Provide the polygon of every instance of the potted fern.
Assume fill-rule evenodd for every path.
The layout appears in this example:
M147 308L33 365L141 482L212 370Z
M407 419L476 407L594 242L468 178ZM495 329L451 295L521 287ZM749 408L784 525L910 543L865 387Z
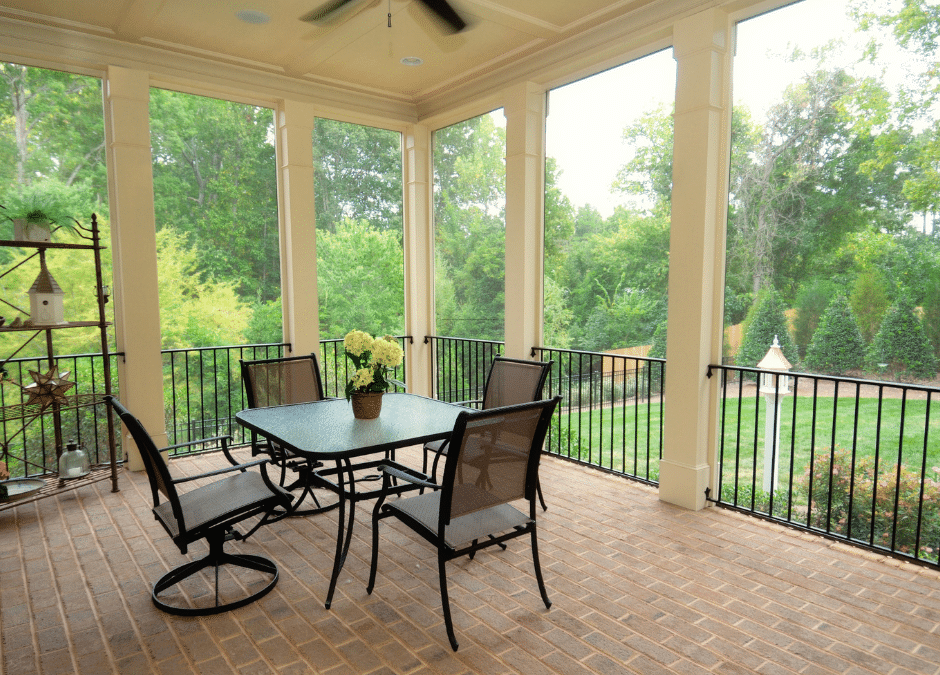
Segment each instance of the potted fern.
M2 215L13 222L14 228L13 238L20 241L47 242L51 240L52 225L74 231L74 223L68 205L71 195L70 189L60 182L48 179L25 185L18 185L9 190L0 203L3 207Z

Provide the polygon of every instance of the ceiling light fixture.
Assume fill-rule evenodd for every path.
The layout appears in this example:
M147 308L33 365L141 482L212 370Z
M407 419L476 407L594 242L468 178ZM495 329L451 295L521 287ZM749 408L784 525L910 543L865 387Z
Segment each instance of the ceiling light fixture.
M414 56L405 56L400 61L403 65L408 66L419 66L423 64L423 60L421 58Z
M243 22L256 25L265 24L270 21L270 16L263 12L255 10L243 10L236 13L236 17Z

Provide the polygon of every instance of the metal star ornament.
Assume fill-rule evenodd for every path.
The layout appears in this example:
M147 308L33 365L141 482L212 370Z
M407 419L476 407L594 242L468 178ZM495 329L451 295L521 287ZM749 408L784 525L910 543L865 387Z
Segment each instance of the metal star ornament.
M20 388L29 396L26 405L38 403L43 411L55 402L66 403L67 399L65 392L74 387L75 383L68 380L70 371L65 371L60 374L57 365L44 374L37 371L29 371L34 382Z

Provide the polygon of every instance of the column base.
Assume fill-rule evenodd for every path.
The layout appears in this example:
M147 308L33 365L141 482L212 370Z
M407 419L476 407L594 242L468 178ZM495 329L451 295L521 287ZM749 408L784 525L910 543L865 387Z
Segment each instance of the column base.
M705 491L709 484L709 477L710 469L709 465L690 466L664 460L660 460L660 475L659 496L660 500L691 510L702 510L706 505Z

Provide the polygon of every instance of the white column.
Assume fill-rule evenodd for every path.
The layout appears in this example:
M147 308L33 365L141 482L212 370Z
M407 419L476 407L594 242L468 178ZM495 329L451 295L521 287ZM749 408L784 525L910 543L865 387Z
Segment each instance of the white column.
M544 239L545 92L534 83L525 83L508 89L504 109L506 120L506 142L505 355L515 358L530 358L531 348L542 344Z
M666 380L663 458L661 462L659 495L662 500L695 510L705 507L705 490L711 483L716 433L717 378L706 377L708 364L721 362L724 255L730 144L730 49L731 25L727 14L718 9L709 9L676 22L674 33L674 52L678 67L675 113Z
M147 72L109 66L104 84L106 148L114 284L113 296L117 350L125 354L118 362L120 399L143 424L159 448L167 445L165 426L154 206L149 119L149 76ZM131 470L139 471L144 469L137 447L129 435L125 435L122 445Z
M314 190L313 143L314 110L312 105L290 100L283 100L277 113L278 202L279 206L282 294L284 339L291 344L293 354L300 355L319 352L319 330Z
M434 270L434 240L431 165L431 133L427 126L415 125L407 128L403 138L404 150L403 158L405 187L404 194L404 242L405 334L413 337L414 343L406 346L406 381L410 392L426 396L432 393L431 345L423 343L425 336L433 335L435 323L434 306L435 279Z

